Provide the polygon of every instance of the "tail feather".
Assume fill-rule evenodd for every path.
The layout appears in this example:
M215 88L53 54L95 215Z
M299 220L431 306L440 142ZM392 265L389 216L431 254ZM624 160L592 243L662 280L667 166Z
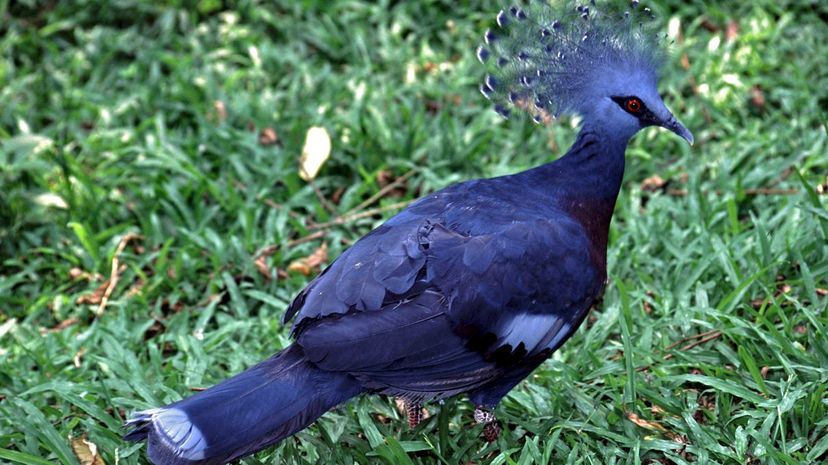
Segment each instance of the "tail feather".
M275 443L307 426L328 410L360 393L362 389L359 383L349 375L322 371L306 360L299 346L292 346L238 375L202 392L164 407L138 412L125 424L133 429L125 435L125 439L134 441L147 440L149 459L157 465L196 465L221 464L253 453Z

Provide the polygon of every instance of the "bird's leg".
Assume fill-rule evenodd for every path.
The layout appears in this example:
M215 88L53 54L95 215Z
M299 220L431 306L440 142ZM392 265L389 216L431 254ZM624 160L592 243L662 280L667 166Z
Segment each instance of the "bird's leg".
M484 424L483 436L486 441L490 443L496 441L500 435L501 429L494 413L486 409L482 406L476 406L474 413L474 418L476 423L480 424Z
M408 424L410 429L416 428L423 419L422 408L422 404L418 402L410 401L412 402L406 402L406 408L408 419Z

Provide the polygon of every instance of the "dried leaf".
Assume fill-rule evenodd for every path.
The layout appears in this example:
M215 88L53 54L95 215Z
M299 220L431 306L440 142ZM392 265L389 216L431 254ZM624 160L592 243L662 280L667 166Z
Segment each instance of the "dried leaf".
M228 113L224 102L220 100L217 100L213 102L213 107L211 115L209 115L210 119L211 119L219 123L223 122L227 119Z
M632 412L627 412L627 418L632 422L638 426L643 428L665 432L668 430L660 424L656 422L645 420L641 418L636 414Z
M95 290L90 293L82 295L76 299L76 304L81 305L97 305L101 303L110 283L111 282L107 279L100 284Z
M680 64L683 69L688 70L689 70L690 66L689 57L687 54L682 54L681 58L680 59Z
M81 364L81 359L84 354L85 354L85 350L82 346L76 353L73 358L73 363L76 368L80 368Z
M262 255L254 260L254 265L259 273L268 281L271 279L271 273L269 265L267 263L267 255Z
M726 26L725 35L727 42L731 42L735 41L738 37L739 33L739 25L735 20L730 20Z
M320 247L309 256L295 260L288 265L288 271L293 272L297 272L303 275L307 276L316 270L319 266L327 261L327 244L323 243Z
M659 175L653 175L642 181L641 185L641 189L645 191L656 191L661 189L666 185L666 181L662 179Z
M141 294L145 283L142 279L136 279L127 292L126 297L132 297Z
M762 90L757 84L751 88L750 93L750 98L752 105L758 109L763 109L766 103L766 99Z
M81 465L106 465L104 461L99 454L98 451L97 445L92 442L87 440L86 437L72 438L70 435L69 440L73 451Z
M265 146L275 145L278 141L278 136L275 130L271 127L266 127L260 132L258 140L260 145Z
M67 209L68 205L63 198L53 193L44 193L38 195L34 198L34 202L40 205L47 207L52 207L62 209Z
M685 436L671 432L667 432L667 436L676 443L682 445L690 444L689 443L689 439Z
M391 172L387 170L381 170L376 174L377 181L383 192L383 197L401 197L405 195L408 190L407 178L398 178Z
M708 31L714 33L719 31L720 27L715 23L708 18L703 18L701 24L702 27Z
M308 130L300 159L299 174L301 178L307 181L313 180L317 175L321 167L330 156L331 148L331 140L325 128L321 127L313 127Z
M341 201L342 197L345 192L345 186L339 186L334 192L331 197L331 202L335 205L339 205Z
M53 327L46 330L49 332L59 332L80 322L77 318L71 317L73 318L68 318L62 321Z

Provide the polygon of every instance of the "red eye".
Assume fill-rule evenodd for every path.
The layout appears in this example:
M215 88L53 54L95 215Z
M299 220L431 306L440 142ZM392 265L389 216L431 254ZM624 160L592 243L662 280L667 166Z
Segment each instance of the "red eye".
M630 98L626 100L625 105L626 110L631 113L636 113L640 112L642 108L642 104L640 100L636 98Z

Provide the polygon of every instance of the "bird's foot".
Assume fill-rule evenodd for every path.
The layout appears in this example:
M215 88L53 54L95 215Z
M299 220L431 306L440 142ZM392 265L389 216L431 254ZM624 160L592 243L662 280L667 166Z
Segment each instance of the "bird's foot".
M412 429L416 428L422 421L429 418L429 412L423 408L421 401L412 400L401 397L396 397L395 401L396 407L399 413L407 417L409 427Z
M410 429L413 429L417 427L423 419L423 410L422 405L418 402L406 402L406 408L408 419L408 424Z
M486 441L490 443L496 441L500 435L501 429L494 413L494 412L485 409L481 406L477 406L474 412L474 418L476 423L480 424L484 424L483 436Z

